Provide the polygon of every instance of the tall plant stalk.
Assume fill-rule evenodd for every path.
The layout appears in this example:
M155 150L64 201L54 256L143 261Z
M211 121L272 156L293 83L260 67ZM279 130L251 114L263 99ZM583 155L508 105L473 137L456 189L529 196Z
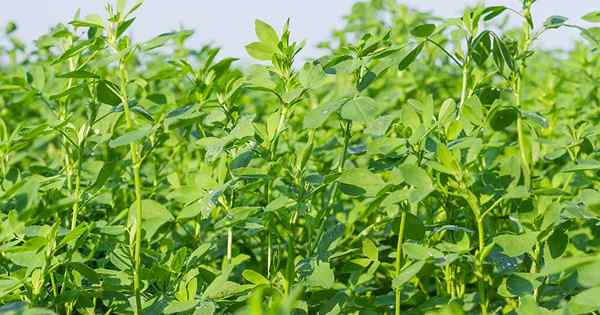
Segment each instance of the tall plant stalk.
M531 170L529 164L528 152L525 142L525 137L523 127L523 120L520 114L518 115L516 123L519 149L522 167L524 184L528 190L531 186ZM529 50L532 40L531 31L532 33L532 23L531 8L533 1L525 0L523 3L523 10L522 14L523 18L521 37L519 44L519 53L524 54ZM526 64L525 65L526 59L523 59L518 68L514 76L513 83L515 103L517 108L522 109L522 81L524 76Z
M475 267L476 275L478 279L478 287L480 302L481 313L484 315L488 314L487 283L484 274L483 266L485 258L485 227L484 220L485 216L482 215L480 206L476 196L469 190L465 189L464 194L467 203L471 209L477 229L478 241L478 248L476 258Z
M395 270L395 277L397 278L400 274L401 266L402 246L404 239L405 230L406 222L406 209L403 209L401 215L396 249ZM401 315L401 288L399 285L395 290L395 315Z
M132 142L130 145L130 154L132 162L132 170L134 178L135 204L135 208L136 212L135 221L134 270L133 272L134 278L133 282L136 305L135 314L138 315L142 313L140 277L141 269L141 252L142 230L143 209L142 208L142 194L141 189L142 185L140 173L140 161L137 142ZM120 63L120 81L121 79L120 90L121 96L124 106L124 113L126 122L128 129L132 129L134 127L134 123L130 114L130 109L128 104L127 89L127 74L124 62Z

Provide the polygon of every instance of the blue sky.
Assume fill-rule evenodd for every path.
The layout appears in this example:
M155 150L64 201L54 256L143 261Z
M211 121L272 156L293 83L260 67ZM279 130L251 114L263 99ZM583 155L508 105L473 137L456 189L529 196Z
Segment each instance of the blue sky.
M292 20L293 37L307 40L307 47L303 53L303 57L319 55L313 45L328 37L332 29L342 24L342 18L350 9L355 0L167 0L146 0L139 12L132 31L136 41L150 38L160 33L183 27L194 29L196 33L194 40L199 45L206 42L213 42L223 48L223 54L247 59L243 46L254 40L253 24L254 18L260 18L279 28L289 16ZM104 13L105 0L8 0L3 3L0 12L0 25L4 25L8 20L15 20L19 26L18 35L26 41L30 41L47 31L51 25L70 20L77 8L80 8L83 16L92 13ZM573 22L583 24L579 18L587 12L600 9L600 0L539 0L535 5L534 17L538 26L550 15L563 15ZM400 0L398 1L419 9L430 11L438 15L448 17L456 16L466 5L481 2L476 0ZM543 39L543 46L568 48L578 36L576 31L561 30L547 33ZM520 5L518 0L490 0L484 2L489 5L505 5L518 9Z

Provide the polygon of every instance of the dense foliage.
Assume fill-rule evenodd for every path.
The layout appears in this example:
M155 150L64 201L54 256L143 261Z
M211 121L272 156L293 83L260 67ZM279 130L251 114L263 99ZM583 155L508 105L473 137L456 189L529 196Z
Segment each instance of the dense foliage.
M15 314L419 314L599 314L600 297L600 28L576 26L560 16L549 17L543 25L533 25L534 0L522 0L522 8L480 6L466 9L463 16L446 20L410 10L392 0L357 2L330 41L320 44L326 56L303 63L296 56L304 46L290 35L290 23L276 29L257 19L256 40L245 47L257 64L248 66L219 55L218 47L191 47L189 30L166 33L144 43L133 42L127 31L142 3L107 5L106 20L99 15L77 16L32 43L23 45L14 35L16 24L5 25L0 57L0 311ZM537 49L546 32L558 32L565 28L576 29L583 35L570 51ZM582 17L589 22L600 23L600 10Z

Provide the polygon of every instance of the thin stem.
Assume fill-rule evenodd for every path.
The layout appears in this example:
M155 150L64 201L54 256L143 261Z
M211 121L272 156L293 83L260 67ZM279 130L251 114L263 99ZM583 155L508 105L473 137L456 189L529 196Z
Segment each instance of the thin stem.
M295 239L294 230L294 222L291 222L290 227L290 236L287 243L287 253L288 257L287 258L286 268L287 286L287 294L289 295L294 282L295 274L295 265L294 261L295 259L295 255L294 248L295 244L294 237Z
M73 206L72 212L71 227L71 231L73 231L77 225L78 214L80 210L81 196L81 170L82 158L84 147L84 143L85 142L81 141L81 145L78 153L76 169L75 186L75 202Z
M315 242L313 250L317 248L319 242L324 233L324 228L326 220L333 205L333 203L337 194L337 181L333 185L331 193L328 200L326 201L326 205L324 211L320 212L317 218L317 222L321 222L320 223L317 234L316 242ZM352 122L348 120L345 125L344 130L344 144L342 154L340 155L340 159L336 168L337 173L342 173L347 157L347 153L349 145L351 138L351 134Z
M275 133L274 137L269 145L269 151L268 156L269 162L273 160L277 151L278 141L286 123L288 114L289 108L287 104L282 103L282 108ZM272 260L272 246L271 242L272 238L270 229L267 229L267 236L268 242L267 247L267 274L270 278L270 272ZM272 183L270 179L267 179L265 183L265 205L268 205L270 202L270 191Z
M135 201L136 216L135 223L134 264L134 268L133 272L134 276L133 287L135 296L136 306L134 314L139 315L142 313L141 292L140 278L141 270L141 245L143 212L142 205L142 194L141 189L142 185L140 173L140 162L137 143L133 142L130 145L130 152L132 163L132 168L134 179ZM128 78L125 66L124 60L121 60L119 71L121 81L120 88L120 94L124 107L124 114L128 130L134 127L133 121L130 115L127 92L127 84Z
M457 111L457 120L460 120L462 109L466 100L467 96L469 73L469 60L468 55L465 59L462 69L462 83L460 100Z
M524 186L529 190L531 183L531 171L530 169L526 151L525 142L523 131L523 122L520 116L517 119L517 125L518 141L520 153L520 157L522 162L522 168L524 180Z
M488 314L487 309L488 304L486 290L486 284L484 274L483 265L485 257L484 255L485 245L485 238L484 219L481 215L481 211L478 199L470 190L466 189L464 192L464 197L472 211L477 228L478 238L478 246L477 257L475 267L476 276L479 278L478 285L480 300L481 313L484 315Z
M232 243L233 239L232 232L232 228L230 227L228 227L227 232L227 262L228 264L231 262L232 256Z
M344 130L344 144L342 153L336 169L337 172L340 173L343 171L344 165L347 159L349 144L351 139L351 135L352 121L347 120ZM337 183L333 186L328 205L327 209L331 207L334 201L337 194L338 185Z
M438 47L440 49L458 66L462 68L463 66L463 64L450 53L445 49L445 48L435 41L434 41L429 38L427 38L426 41L431 43Z
M271 237L272 239L271 233L269 228L267 235L267 278L270 279L270 270L272 259L272 252Z
M395 277L399 277L401 265L402 247L405 232L406 218L406 211L402 211L399 230L396 250L395 271ZM395 290L395 315L401 315L401 288L397 287Z
M483 218L477 218L477 227L479 244L478 253L478 257L476 265L477 273L479 278L478 285L480 300L481 311L483 315L487 314L487 306L488 302L487 300L485 283L483 265L484 258L485 240L484 222Z
M521 115L517 119L517 128L519 148L525 187L529 190L531 182L531 171L529 165L529 159L527 158L527 154L523 129L523 123ZM519 51L523 53L528 50L532 40L531 35L532 30L529 21L532 20L531 13L531 2L524 3L523 12L524 21L522 25L522 33L519 45ZM521 101L521 89L526 60L523 60L520 65L518 71L515 76L514 83L514 94L516 105L520 110L522 106Z

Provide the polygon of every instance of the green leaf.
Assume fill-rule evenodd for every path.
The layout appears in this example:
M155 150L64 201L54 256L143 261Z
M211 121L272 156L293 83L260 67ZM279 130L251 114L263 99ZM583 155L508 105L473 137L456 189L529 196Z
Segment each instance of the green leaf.
M257 19L255 21L255 31L257 36L261 42L268 45L272 47L276 47L278 42L279 42L279 38L277 32L268 24L261 20Z
M503 40L496 35L494 32L490 33L493 39L493 46L492 53L493 51L494 60L498 68L502 71L504 63L506 63L510 69L514 71L516 70L514 60L507 47Z
M418 26L417 26L411 30L411 34L416 37L420 37L425 38L430 36L435 31L436 27L434 24L423 24Z
M492 112L489 119L489 123L492 129L496 131L500 131L505 129L518 119L519 111L515 107L509 106L502 106L500 107L496 107Z
M580 196L579 198L585 205L590 211L598 215L600 215L600 191L595 190L591 189L584 189L580 191Z
M426 262L424 261L417 261L406 267L400 271L399 275L393 279L392 287L395 288L400 288L403 284L408 282L409 281L421 271Z
M572 162L565 166L562 170L562 172L573 172L582 171L595 170L600 169L600 162L596 160L579 160L575 163L572 163Z
M399 71L400 70L404 70L414 62L422 50L424 46L424 43L422 43L418 45L405 56L400 62L398 66Z
M527 273L512 273L506 280L506 287L510 293L516 296L527 296L533 294L534 289L540 285L541 283L535 279L535 275Z
M569 302L570 306L574 304L582 306L586 306L591 308L586 309L586 313L595 311L600 309L600 287L596 287L585 290L571 298Z
M527 120L532 122L542 128L548 128L549 126L547 119L542 115L536 112L520 111L521 115Z
M512 186L508 188L506 194L502 197L505 199L525 199L529 197L529 192L526 186Z
M188 301L173 301L163 310L163 314L172 314L185 312L191 310L198 305L198 301L192 300Z
M152 129L151 127L142 127L136 130L130 131L116 138L109 141L109 147L114 148L121 146L128 145L142 139L148 135Z
M161 226L168 222L174 221L174 217L164 206L153 200L145 199L141 201L142 203L142 212L143 216L142 223L142 228L146 233L145 238L149 240L157 231ZM133 202L129 210L129 214L130 222L136 223L136 213L137 207L135 202Z
M581 19L582 19L588 22L595 23L600 23L600 11L593 11L581 17Z
M489 6L491 7L486 7L483 13L482 13L484 21L488 21L493 19L494 18L499 15L507 9L507 7L503 6Z
M333 287L335 279L333 271L331 268L329 263L325 262L318 262L315 266L313 272L309 275L307 279L308 285L312 287L316 287L326 289Z
M227 280L229 276L227 272L216 277L203 292L203 296L210 299L220 299L234 295L242 292L254 286L253 285L247 286L243 286L237 283Z
M581 285L585 287L589 287L600 286L600 259L598 261L583 265L577 268L577 282Z
M456 103L453 99L449 98L444 101L440 107L440 109L438 115L438 121L441 125L445 125L450 122L450 121L453 117L456 111Z
M570 257L561 257L550 261L545 264L540 272L541 275L549 275L562 272L569 271L582 266L595 262L599 261L598 257L588 256L574 256Z
M86 265L86 264L78 262L72 262L68 264L72 269L77 271L80 274L92 283L97 283L101 280L97 272L93 269Z
M432 187L432 183L430 178L426 171L418 166L414 164L404 164L399 167L399 169L405 182L412 186L417 187L422 187L427 188Z
M250 269L247 269L242 272L242 277L253 284L257 285L268 284L269 284L269 282L265 277L258 273Z
M254 42L245 46L245 48L248 54L255 59L265 61L270 61L274 52L274 48L262 42Z
M376 261L378 260L378 251L377 247L371 240L367 239L364 239L362 243L362 249L363 255L364 255L371 260Z
M139 105L135 105L130 107L131 111L136 113L140 115L144 118L150 122L154 122L155 121L152 115L143 107Z
M194 315L214 315L216 311L216 307L214 302L210 302L206 301L208 302L202 302L196 309L193 314Z
M117 28L116 37L118 38L122 36L125 32L132 24L135 20L135 16L134 18L131 18L120 23L119 24Z
M494 237L494 243L501 247L503 251L507 256L514 257L519 256L528 252L529 252L536 243L538 232L528 232L518 235L513 235L505 234Z
M561 256L565 251L568 245L569 239L566 233L561 229L556 229L548 238L546 242L548 247L550 256L555 259Z
M121 97L115 92L119 91L119 86L111 82L106 80L102 80L97 83L96 88L96 94L99 102L114 106L121 104Z
M161 93L154 93L147 95L146 98L154 103L159 105L163 105L167 103L167 99L165 95Z
M416 165L412 164L404 164L399 167L399 171L402 177L405 182L412 186L412 187L409 193L409 201L413 203L419 202L423 199L433 191L433 184L429 176L426 171Z
M140 46L142 50L147 52L163 46L170 41L174 41L176 39L180 37L186 37L191 36L194 32L187 30L183 30L185 31L173 32L163 33L147 41Z
M353 168L344 170L340 177L338 178L338 182L342 184L340 188L342 192L351 195L360 195L365 194L369 196L374 196L385 186L385 182L377 175L364 168Z
M349 98L343 98L331 101L330 101L315 108L306 113L303 124L304 128L315 129L321 127L329 117L332 113L336 112L336 111L350 100Z
M325 77L325 73L320 65L315 65L312 63L306 63L300 70L298 74L298 78L302 86L307 89L313 89L318 87L322 85Z
M421 260L425 261L431 258L439 258L444 257L444 254L438 250L434 248L427 247L414 243L404 243L403 246L404 251L409 258L416 260Z
M525 296L521 298L521 302L517 310L517 315L529 315L533 314L540 315L554 315L558 314L554 312L537 305L534 296Z
M485 119L483 111L483 106L479 99L476 95L473 95L467 99L462 109L462 114L468 121L477 126L485 126Z
M104 24L103 20L101 16L94 14L92 14L87 16L82 20L74 20L68 23L76 27L94 27L103 28Z
M377 104L371 97L362 96L351 100L344 104L341 110L341 117L344 119L367 124L374 120L378 112Z
M377 74L369 70L361 79L357 84L357 86L356 87L359 92L364 90L377 78Z
M62 78L98 78L98 75L95 74L91 72L83 70L76 70L74 71L58 75L55 77Z
M563 16L554 15L547 18L543 24L545 28L552 29L558 28L562 26L569 19Z

